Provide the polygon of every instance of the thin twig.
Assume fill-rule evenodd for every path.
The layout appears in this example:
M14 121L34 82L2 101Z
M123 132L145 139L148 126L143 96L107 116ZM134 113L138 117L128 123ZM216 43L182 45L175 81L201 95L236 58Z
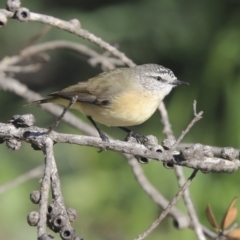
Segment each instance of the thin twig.
M194 118L187 127L186 130L182 131L181 135L179 137L172 148L173 149L175 149L181 141L190 130L196 122L200 120L202 118L203 112L203 111L198 112L200 113L196 113L196 102L195 100L193 104L194 112L194 116L195 116Z
M51 133L51 132L59 123L66 113L72 106L77 100L78 98L78 96L73 96L69 102L68 106L66 106L63 110L63 111L57 118L53 125L49 128L48 133L48 134Z
M192 221L193 228L198 238L198 239L203 240L205 239L205 236L204 236L202 227L199 221L195 210L191 199L189 190L187 188L183 195L183 199L185 203L189 215ZM159 110L161 114L162 118L162 122L164 126L163 133L169 138L175 138L171 128L171 125L168 117L168 113L163 102L159 105ZM178 182L180 188L184 183L185 179L182 167L174 165L174 169ZM193 106L194 116L198 115L197 114L196 109L196 101L194 101Z
M46 32L49 32L51 28L51 26L44 26L42 29L33 35L24 43L23 48L25 48L31 45L32 45L42 37L48 33Z
M203 230L201 225L198 219L196 211L195 211L193 203L191 198L190 193L188 189L187 188L183 195L183 199L186 207L188 211L188 213L190 217L192 222L193 228L197 236L198 240L204 240L206 239L203 233ZM179 186L180 187L184 185L185 179L183 171L183 168L179 166L175 166L175 168L174 169L178 180Z
M158 206L162 208L166 208L170 202L166 199L165 199L163 195L150 183L136 159L128 155L128 162L137 181L141 187L144 191ZM174 207L170 210L169 214L173 217L176 222L178 226L178 228L185 228L190 225L189 217L188 217L178 210L178 209Z
M0 186L0 194L1 194L17 186L34 178L38 178L41 177L44 168L43 165L41 165L25 173L10 181L5 183Z
M129 155L127 155L129 166L130 164L133 173L136 179L140 186L143 190L158 206L162 208L166 208L168 206L169 202L168 200L164 198L158 190L150 183L136 159L132 157ZM195 230L195 226L192 223L191 219L180 211L174 206L170 209L169 214L172 218L173 217L175 225L179 229L183 229L188 227L194 230ZM217 234L211 231L207 228L205 226L201 225L202 230L206 236L212 239L216 238ZM187 188L184 193L188 190Z
M42 53L48 51L50 51L63 48L66 49L72 50L76 52L89 58L89 62L92 66L96 66L96 62L94 65L91 60L96 58L97 59L97 63L101 63L102 69L106 70L115 68L117 66L123 66L123 62L119 59L102 55L86 46L83 45L78 43L62 40L54 40L56 41L51 41L34 45L32 46L27 47L20 52L19 55L17 55L5 58L1 61L0 62L0 71L10 71L10 66L23 62L25 60L29 59ZM18 66L18 68L22 68L24 69L24 66ZM17 69L17 72L21 70Z
M17 80L3 75L0 75L0 87L1 89L10 91L23 98L28 100L30 102L38 100L44 98L41 95L35 92L28 89L27 86L21 83ZM97 132L93 127L86 123L82 120L71 113L67 112L63 119L64 123L65 122L86 134L93 136L98 136ZM53 115L58 116L62 113L63 109L63 108L54 104L42 104L44 105L40 105L40 107Z
M25 66L5 66L7 67L3 70L6 72L15 73L28 73L35 72L39 71L40 68L41 70L42 64L38 63L36 64L32 64Z
M165 106L165 105L163 101L159 104L158 109L161 115L162 119L163 126L164 128L163 127L163 132L167 137L168 138L174 138L174 136L171 126L168 115L168 113Z
M142 240L148 236L161 222L170 211L171 209L177 202L183 194L186 189L188 188L191 183L191 182L195 176L197 174L198 170L194 170L190 177L188 179L185 183L179 190L178 192L173 199L169 202L168 206L164 209L160 215L150 226L147 230L138 236L135 240Z
M60 19L51 16L47 16L42 14L30 12L28 21L33 21L53 26L71 33L76 35L84 39L86 39L94 43L103 49L107 50L107 51L111 52L111 54L117 57L127 65L131 67L135 66L135 65L131 59L127 58L125 54L121 52L115 47L104 41L100 38L96 36L88 31L76 25L71 22L64 21ZM0 10L6 17L10 18L14 18L15 14L4 9L0 9Z

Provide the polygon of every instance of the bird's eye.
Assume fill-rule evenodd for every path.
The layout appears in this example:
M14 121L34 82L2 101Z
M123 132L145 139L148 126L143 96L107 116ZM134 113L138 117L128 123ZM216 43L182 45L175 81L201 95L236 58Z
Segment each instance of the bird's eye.
M159 75L157 78L158 82L159 81L163 80Z

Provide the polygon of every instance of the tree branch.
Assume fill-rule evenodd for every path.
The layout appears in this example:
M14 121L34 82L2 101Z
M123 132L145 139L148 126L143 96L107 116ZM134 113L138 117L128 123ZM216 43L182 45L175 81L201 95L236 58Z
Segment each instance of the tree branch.
M104 41L100 38L96 36L88 31L80 27L80 24L75 24L77 23L75 22L79 20L71 21L64 21L60 19L54 17L41 14L37 13L29 12L29 9L19 8L17 11L20 13L20 11L27 13L26 15L25 13L26 19L25 17L24 21L33 21L53 26L71 33L87 40L94 43L103 49L107 50L108 51L113 55L117 57L123 62L129 66L131 67L135 66L135 65L132 60L126 57L126 55L118 50L118 49ZM4 9L0 9L0 12L6 16L8 18L12 18L17 17L22 14L15 14L12 12L8 11ZM18 19L22 21L24 19Z
M171 200L166 208L164 209L160 215L151 225L146 231L138 236L135 240L142 240L148 236L161 222L166 216L170 211L171 209L177 202L183 194L186 189L188 188L191 183L191 182L195 176L198 171L199 170L194 170L190 177L188 179L185 183L179 190L175 197Z
M90 146L98 148L103 148L107 150L111 150L127 154L135 155L144 157L155 160L169 163L196 169L204 171L221 172L231 173L237 170L240 165L240 161L236 159L232 161L226 160L220 158L208 157L203 157L203 159L195 158L193 157L187 160L183 160L180 154L173 154L169 151L159 152L158 150L163 148L160 146L156 146L150 149L140 144L129 142L125 142L117 140L110 140L110 142L104 142L99 138L84 136L68 134L62 134L52 131L49 137L56 143L68 143L75 144L83 146ZM45 142L45 138L49 135L47 135L48 130L47 129L35 127L17 128L10 123L8 124L0 123L0 139L5 141L9 141L9 139L16 139L19 141L23 141L31 143L33 145L37 146L41 149Z

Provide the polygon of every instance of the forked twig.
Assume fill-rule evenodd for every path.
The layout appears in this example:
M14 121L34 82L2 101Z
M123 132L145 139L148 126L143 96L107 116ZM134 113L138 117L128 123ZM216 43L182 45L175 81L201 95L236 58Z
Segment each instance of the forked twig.
M182 187L180 188L178 192L173 199L169 202L168 206L164 209L157 219L153 222L147 230L138 236L135 240L142 240L148 236L161 222L164 219L171 209L177 202L183 194L186 189L188 188L191 183L191 182L196 175L198 171L199 170L194 170L190 177L188 179Z
M179 137L172 148L173 149L175 149L181 141L190 130L196 122L200 120L202 118L203 112L204 111L200 111L198 114L196 111L196 103L197 103L195 99L193 105L194 115L195 117L194 118L187 127L184 131L182 131L181 135Z

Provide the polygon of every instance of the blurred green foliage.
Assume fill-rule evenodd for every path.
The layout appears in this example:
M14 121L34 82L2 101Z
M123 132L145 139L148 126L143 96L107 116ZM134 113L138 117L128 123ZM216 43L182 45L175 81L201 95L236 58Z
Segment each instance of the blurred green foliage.
M239 148L240 140L240 115L239 110L240 96L240 0L205 0L199 1L181 0L135 0L131 1L89 0L81 1L67 0L45 0L39 1L23 0L21 5L33 11L65 19L78 18L83 27L110 43L116 45L138 64L151 62L161 64L173 70L179 79L189 82L190 86L177 88L165 100L174 132L177 137L193 117L192 103L194 99L198 102L197 108L204 111L204 118L194 126L184 141L220 146L231 146ZM132 239L148 227L161 211L139 187L125 159L119 154L107 151L100 154L93 148L59 144L54 147L63 188L66 204L77 209L79 217L74 226L79 234L90 240L119 240ZM50 53L51 61L38 72L33 74L23 74L15 76L32 89L44 95L73 83L89 78L102 71L98 68L91 68L84 57L62 50ZM36 239L36 229L28 226L25 220L28 212L37 208L30 203L28 196L31 191L39 188L39 180L36 179L8 191L0 196L0 220L1 232L0 239ZM235 173L230 175L224 174L198 174L189 189L201 222L209 226L204 214L207 203L210 203L218 219L222 218L225 210L232 199L239 191L239 175ZM13 179L43 162L43 153L34 151L26 143L18 152L7 150L4 144L0 146L1 159L0 184ZM9 20L7 26L0 30L1 58L16 54L30 37L43 28L42 24L30 22L22 24L14 20ZM12 93L0 91L0 122L5 122L15 114L33 113L36 117L38 126L47 127L56 119L38 108L23 108L22 105L26 102ZM152 183L170 200L179 188L173 171L165 169L156 161L142 167ZM148 238L152 240L163 239L196 239L195 233L188 229L179 231L174 228L171 219L167 218ZM144 134L156 134L160 141L164 138L158 112L143 125L132 128L138 132ZM57 29L51 29L39 42L62 39L84 43L101 52L97 47L75 36ZM125 136L118 129L103 127L106 132L122 140ZM62 132L82 134L62 122L56 130ZM186 213L185 205L181 202L176 205ZM191 170L185 169L186 176L190 176ZM2 1L1 9L6 4Z

